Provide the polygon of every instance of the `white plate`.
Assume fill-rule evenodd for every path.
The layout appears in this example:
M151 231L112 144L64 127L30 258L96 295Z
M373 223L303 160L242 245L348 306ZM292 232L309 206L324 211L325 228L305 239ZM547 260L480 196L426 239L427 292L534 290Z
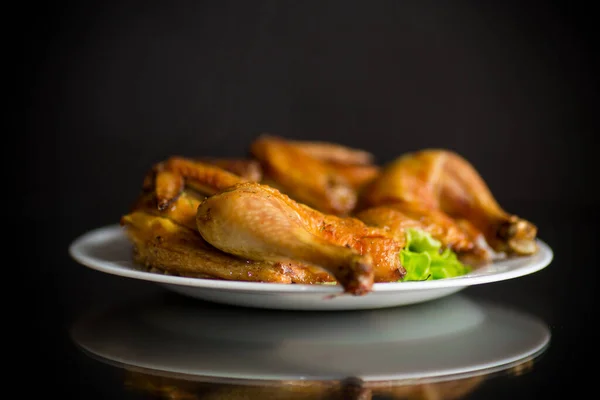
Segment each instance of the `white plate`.
M132 246L120 225L113 225L93 230L79 237L71 244L69 251L72 257L83 265L105 273L158 283L173 291L188 296L215 302L241 306L276 309L315 310L333 310L370 309L406 305L435 299L457 292L470 286L495 282L516 278L539 271L550 263L553 257L553 253L550 247L539 239L539 252L531 256L498 261L460 277L428 281L393 283L375 283L371 292L363 296L343 295L341 286L330 285L282 284L204 279L172 276L142 271L135 266L132 257Z
M71 338L83 349L105 362L129 369L136 367L167 375L178 374L210 381L217 379L261 381L296 380L335 380L355 377L367 382L419 380L450 380L502 371L537 357L548 347L551 335L548 326L536 317L492 303L472 300L460 293L445 298L404 307L346 312L292 311L250 309L190 300L181 297L145 296L128 303L102 310L90 310L71 327Z

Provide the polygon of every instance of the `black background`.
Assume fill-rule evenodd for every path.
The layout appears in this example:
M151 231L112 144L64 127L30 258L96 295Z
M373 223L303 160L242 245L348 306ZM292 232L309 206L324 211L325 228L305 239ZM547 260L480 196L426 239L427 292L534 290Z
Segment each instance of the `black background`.
M110 394L99 392L93 397L86 389L100 385L101 378L72 363L73 350L64 329L88 305L149 288L145 285L85 270L71 260L66 252L71 241L87 230L117 222L137 195L143 174L154 163L170 155L246 156L250 142L262 131L293 138L327 140L371 151L382 164L407 151L428 147L456 149L476 166L503 207L535 222L556 254L553 268L509 286L512 291L489 291L492 297L518 299L562 332L547 375L559 388L559 363L580 364L573 354L586 351L585 340L592 338L586 325L596 300L597 257L588 257L597 247L598 190L596 149L592 140L598 131L599 87L598 43L593 35L594 13L582 2L376 1L265 1L119 1L54 2L24 10L25 135L19 139L25 163L16 170L16 191L22 195L20 214L13 213L28 267L40 305L31 322L45 340L29 346L53 366L59 378L50 381L67 395L107 399ZM528 394L542 394L542 384L530 386Z

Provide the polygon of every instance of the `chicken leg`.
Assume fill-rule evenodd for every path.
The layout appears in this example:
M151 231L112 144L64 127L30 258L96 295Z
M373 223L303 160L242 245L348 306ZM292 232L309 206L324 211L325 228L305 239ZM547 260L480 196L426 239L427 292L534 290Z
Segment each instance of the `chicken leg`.
M291 260L318 266L332 273L348 294L363 295L369 292L374 281L392 281L401 279L407 272L400 264L398 255L403 243L395 239L384 230L368 226L357 219L348 217L344 218L324 214L307 206L297 203L286 195L269 186L255 183L242 183L205 199L198 208L196 221L198 230L204 239L215 247L227 253L252 260L264 260L285 262Z
M403 155L385 167L377 179L370 184L359 201L361 208L390 204L395 204L403 211L412 211L414 215L424 218L443 219L443 213L455 220L456 226L460 226L459 220L465 220L482 233L486 241L495 251L518 255L528 255L537 251L536 237L537 229L532 223L515 215L510 214L501 208L484 181L472 165L459 155L450 151L433 149L420 151Z

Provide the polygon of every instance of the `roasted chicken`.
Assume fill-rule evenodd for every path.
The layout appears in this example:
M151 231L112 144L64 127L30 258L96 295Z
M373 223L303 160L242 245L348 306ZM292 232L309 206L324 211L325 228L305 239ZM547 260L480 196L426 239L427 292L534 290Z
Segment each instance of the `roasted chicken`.
M347 292L359 295L367 293L374 282L398 281L406 272L400 264L398 255L403 245L403 240L392 236L385 230L368 226L356 218L328 215L296 202L276 189L266 185L255 183L244 183L232 187L205 199L198 208L196 221L199 232L206 241L224 252L248 259L260 261L287 262L294 260L307 264L320 267L330 272Z
M201 236L195 231L176 223L168 218L152 215L142 211L135 211L123 217L122 222L126 228L127 233L135 248L134 259L137 263L154 272L174 275L200 278L279 283L312 283L333 282L334 280L329 274L318 268L308 266L292 261L286 263L260 260L252 261L230 255L216 249L203 240Z
M440 228L437 236L449 246L461 251L475 250L483 253L483 247L477 243L481 235L494 251L516 255L528 255L537 251L536 241L537 229L531 222L506 212L499 205L484 181L472 165L459 155L451 151L431 149L405 154L389 164L381 171L380 175L365 188L359 201L361 209L365 210L372 207L385 206L390 207L428 224L434 223Z
M533 223L503 211L473 166L456 153L444 150L424 150L406 154L382 167L375 165L371 153L326 142L308 142L289 140L270 135L261 135L251 144L252 159L225 159L172 157L155 165L145 177L140 194L130 212L120 219L126 233L134 245L134 260L155 272L203 278L285 283L338 283L351 295L367 294L375 282L398 282L408 273L401 262L400 252L407 246L407 230L412 229L424 231L471 266L488 263L497 255L527 256L537 250L537 230Z
M334 278L328 273L319 268L292 261L284 263L258 260L252 261L227 254L215 248L202 239L196 228L196 211L201 201L208 195L218 192L247 179L222 169L216 165L228 166L235 165L238 172L243 173L244 169L239 167L249 164L242 161L238 162L214 160L201 162L179 157L173 157L154 166L144 181L142 192L136 201L131 212L120 218L126 233L134 245L134 258L137 263L152 271L181 276L236 280L284 283L312 283L335 282Z
M376 176L379 171L379 167L370 163L372 157L369 153L329 143L289 141L279 137L268 135L262 135L251 144L251 153L261 164L265 177L263 182L278 189L295 200L310 206L322 212L337 215L348 215L355 207L359 190Z

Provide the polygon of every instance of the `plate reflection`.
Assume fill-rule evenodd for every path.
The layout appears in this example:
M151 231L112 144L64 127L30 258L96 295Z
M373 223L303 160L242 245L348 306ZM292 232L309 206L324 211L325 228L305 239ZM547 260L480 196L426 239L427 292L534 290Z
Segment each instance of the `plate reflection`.
M205 302L165 293L100 310L91 310L80 318L72 328L72 338L85 353L99 360L125 369L127 387L167 398L194 399L283 398L287 399L420 398L459 398L475 389L487 377L501 372L521 373L528 370L549 345L550 332L546 324L535 317L495 304L472 300L461 293L425 303L395 308L357 311L287 311L243 308Z

